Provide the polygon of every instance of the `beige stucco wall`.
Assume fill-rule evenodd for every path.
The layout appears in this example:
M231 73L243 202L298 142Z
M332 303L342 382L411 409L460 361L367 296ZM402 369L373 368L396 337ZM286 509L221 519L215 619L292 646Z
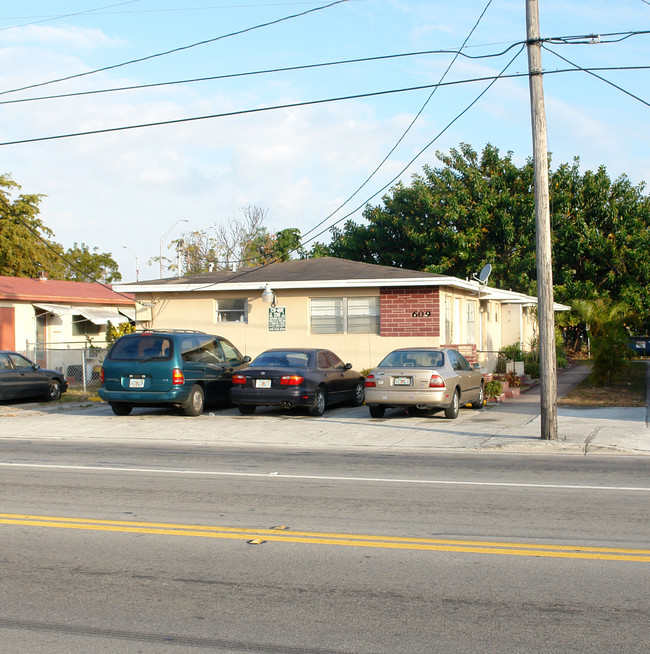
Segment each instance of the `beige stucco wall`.
M440 337L381 337L377 334L311 334L309 329L310 319L309 298L314 297L348 297L379 296L379 288L337 289L312 289L306 293L304 289L276 291L276 304L286 309L286 331L269 331L268 319L269 305L261 300L261 290L218 293L209 292L150 294L137 293L137 299L146 305L151 303L151 321L142 321L143 313L139 313L139 326L161 329L194 329L228 338L244 354L254 357L264 350L275 347L327 347L359 370L372 367L394 348L409 346L439 346L445 344L467 344L466 305L467 301L476 302L476 328L473 342L479 351L479 360L484 371L493 371L496 365L498 349L519 341L522 327L525 348L537 328L533 313L524 316L521 305L506 305L497 301L481 300L480 305L476 294L440 289ZM246 298L248 323L234 322L217 322L216 300L220 297L226 299ZM445 297L449 297L449 305L454 312L454 301L459 300L460 322L457 332L459 343L447 343L445 332Z
M1 306L13 306L15 323L15 346L17 350L24 351L26 347L35 345L37 341L37 325L35 308L31 303L21 302L4 302ZM83 345L87 342L84 335L73 335L73 315L55 316L47 313L46 318L45 341L47 345L53 346L60 343L64 343L74 348L76 344ZM101 347L106 345L106 325L99 325L99 333L91 335L94 344ZM97 308L110 309L115 307L107 306Z
M242 353L253 357L267 349L275 347L324 347L332 350L345 361L352 363L356 370L373 367L389 352L398 347L424 345L440 345L440 338L396 337L388 338L373 334L311 334L309 330L309 299L313 297L356 297L379 296L379 289L315 289L306 296L303 290L276 291L276 305L286 307L286 331L271 332L268 327L269 305L261 301L261 293L254 295L245 292L217 294L198 293L194 294L165 294L161 297L138 295L138 300L156 303L152 310L152 322L145 325L154 328L194 329L223 336L229 339ZM216 297L232 299L246 297L248 306L248 323L216 322Z

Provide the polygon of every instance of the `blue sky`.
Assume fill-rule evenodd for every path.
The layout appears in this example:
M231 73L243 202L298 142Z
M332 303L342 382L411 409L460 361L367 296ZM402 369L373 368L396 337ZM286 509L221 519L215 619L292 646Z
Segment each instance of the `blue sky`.
M518 49L498 57L475 58L500 52L525 39L525 0L449 0L443 1L351 0L325 8L328 3L219 0L23 0L0 9L0 114L0 143L234 112L436 84L453 59L453 54L429 54L123 91L7 104L11 100L242 73L415 52L459 49L485 10L464 51L447 73L446 82L498 75ZM0 172L10 174L26 193L44 193L40 217L66 248L76 241L112 254L126 281L135 281L136 256L141 280L158 277L159 267L147 262L159 254L161 236L167 234L163 247L186 231L205 230L242 218L244 206L258 206L267 211L266 226L270 231L297 226L304 235L331 214L361 186L400 139L432 93L425 89L78 137L0 145ZM583 171L605 165L612 178L626 173L635 184L650 179L650 71L641 69L598 72L637 99L582 71L544 76L549 146L554 167L579 156ZM499 80L409 167L409 162L484 91L489 82L472 82L439 88L389 159L347 206L324 223L312 236L367 202L379 203L382 189L398 175L406 182L426 164L437 166L436 149L444 152L464 141L480 151L488 141L522 164L532 153L528 83L526 76ZM542 37L600 35L650 30L650 3L646 0L539 0ZM614 43L615 36L548 46L580 68L650 66L650 34L638 34ZM23 91L7 91L131 61L204 41L208 43L136 63ZM542 54L545 71L572 68L547 50ZM525 50L508 67L508 74L528 71ZM256 29L250 28L322 7L310 13Z

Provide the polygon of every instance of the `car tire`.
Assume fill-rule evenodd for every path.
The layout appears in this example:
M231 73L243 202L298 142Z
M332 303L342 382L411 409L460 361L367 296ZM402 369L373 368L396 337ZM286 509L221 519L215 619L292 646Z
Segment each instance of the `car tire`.
M61 390L61 383L57 380L54 379L50 381L48 389L46 395L46 399L49 401L55 401L60 399L62 393Z
M484 392L484 388L483 384L481 384L480 389L479 396L476 401L472 402L471 405L473 409L481 409L483 408L485 403Z
M326 403L326 394L323 388L319 387L316 391L314 402L313 406L309 408L309 416L319 416L323 415L325 409Z
M354 396L352 402L352 406L363 406L365 399L365 386L364 382L360 381L356 385L354 391Z
M187 416L198 416L202 414L204 409L204 393L203 389L199 384L194 384L191 389L188 398L182 405L183 413Z
M133 407L129 404L125 403L111 403L110 405L112 410L115 415L120 416L128 416L131 412Z
M460 404L458 391L454 389L454 392L451 404L448 408L445 409L445 417L448 419L456 419L459 413Z
M241 404L239 404L238 407L240 414L245 415L251 415L255 413L256 407L255 405Z
M370 405L368 407L371 418L382 418L384 415L386 407L382 405Z

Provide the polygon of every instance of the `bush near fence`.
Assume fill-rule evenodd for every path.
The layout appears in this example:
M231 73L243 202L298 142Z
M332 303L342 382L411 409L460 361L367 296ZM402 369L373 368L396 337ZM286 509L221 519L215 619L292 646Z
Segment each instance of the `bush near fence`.
M79 390L85 392L94 392L98 390L100 385L100 371L108 348L88 347L64 347L65 343L49 346L28 346L23 354L42 367L63 372L71 390Z

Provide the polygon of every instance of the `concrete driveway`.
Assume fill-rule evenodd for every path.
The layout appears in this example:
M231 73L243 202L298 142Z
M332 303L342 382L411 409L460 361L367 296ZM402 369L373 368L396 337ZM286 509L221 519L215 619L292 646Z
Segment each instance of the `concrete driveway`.
M381 419L370 418L366 407L335 407L327 410L322 417L312 418L303 413L260 408L253 416L243 416L233 407L208 409L200 417L185 417L170 410L136 408L130 416L116 417L106 403L96 402L51 405L46 403L0 404L0 438L106 441L188 442L201 445L248 446L281 446L305 448L371 448L389 451L412 450L521 452L532 453L650 455L650 431L648 427L648 408L558 409L558 441L541 441L539 389L533 389L519 397L478 410L463 407L457 420L446 420L443 412L407 414L400 410L391 410ZM577 366L558 375L558 396L563 395L586 375L584 367Z

